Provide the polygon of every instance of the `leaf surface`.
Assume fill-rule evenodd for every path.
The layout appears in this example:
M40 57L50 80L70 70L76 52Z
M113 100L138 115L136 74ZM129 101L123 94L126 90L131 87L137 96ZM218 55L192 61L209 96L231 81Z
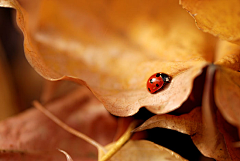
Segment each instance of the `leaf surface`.
M228 1L202 1L196 0L192 1L182 0L181 4L194 18L200 30L197 29L191 17L178 5L177 1L163 1L155 0L150 2L145 0L140 2L136 0L120 0L109 2L102 0L96 2L78 1L72 0L67 2L57 1L31 1L27 0L11 1L0 0L0 5L6 7L14 7L17 11L17 21L24 34L24 45L27 59L37 72L48 80L59 80L64 79L74 81L87 86L113 115L126 116L134 115L142 106L156 114L163 114L173 111L181 106L187 99L191 99L191 92L199 92L192 91L195 78L201 75L204 67L215 72L210 74L204 86L209 91L203 94L202 110L194 109L192 113L180 116L156 115L156 122L147 122L145 128L162 127L173 129L190 135L198 148L204 155L221 160L236 160L240 158L238 149L232 146L232 141L238 141L236 135L240 124L239 115L240 77L240 51L239 42L240 38L239 13L240 2L236 0ZM172 77L172 81L157 94L149 94L146 88L146 82L150 76L157 72L163 72ZM220 40L208 34L203 33L202 30L225 40ZM238 129L234 129L231 125L235 125Z
M238 127L239 129L240 127L240 120L239 115L240 117L240 111L239 107L240 103L240 73L235 71L233 71L227 68L219 67L216 72L216 80L215 97L216 103L218 107L225 119L233 125Z
M181 157L181 156L170 150L154 143L146 140L135 140L137 141L130 140L110 159L112 160L121 161L119 160L134 161L132 160L144 161L148 160L149 161L161 160L162 161L185 161L187 160ZM109 148L111 147L111 144L106 146Z
M11 1L17 11L17 18L18 24L24 34L24 44L26 56L29 62L40 75L47 79L51 80L68 79L86 85L98 98L112 114L120 116L128 116L136 113L143 106L155 113L164 113L172 111L180 106L188 97L192 89L192 83L195 77L201 74L202 70L208 63L213 61L214 46L216 42L215 38L198 30L193 23L191 18L178 4L176 0L166 1L159 1L155 0L150 2L145 0L140 3L136 0L128 1L113 1L108 3L103 0L94 3L83 1L76 1L72 0L67 2L59 1L20 1ZM149 77L156 72L162 72L172 76L172 83L162 91L154 95L150 94L146 88L146 84Z
M209 1L205 0L180 0L180 4L184 7L183 8L187 10L194 19L198 28L204 31L212 34L219 37L220 38L237 44L240 45L240 6L240 2L237 0L230 0L232 1L226 0L213 0Z
M97 151L95 147L65 131L36 109L31 109L19 115L1 122L0 125L0 129L1 159L5 160L9 159L14 160L66 160L65 156L56 149L64 150L72 157L74 161L84 161L97 160ZM87 135L103 145L109 144L113 139L116 131L117 119L110 115L99 101L91 95L87 94L84 90L78 90L65 97L50 103L45 107L67 124L77 130Z
M178 116L171 115L167 114L161 115L156 115L151 118L135 130L136 131L140 131L157 127L165 128L175 130L182 133L190 135L194 143L201 152L205 156L213 158L217 160L238 160L240 156L239 155L239 149L235 148L232 143L237 140L237 133L236 129L225 121L219 112L214 114L214 118L216 118L215 126L210 131L214 130L217 133L212 137L212 133L208 131L210 130L204 125L207 124L206 120L202 120L202 112L200 107L196 107L191 113Z

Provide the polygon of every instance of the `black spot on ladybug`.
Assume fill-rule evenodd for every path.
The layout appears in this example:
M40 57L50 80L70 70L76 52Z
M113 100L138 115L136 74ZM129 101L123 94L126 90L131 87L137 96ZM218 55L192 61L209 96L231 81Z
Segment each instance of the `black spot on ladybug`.
M150 88L148 88L149 92L151 92Z
M158 73L157 72L156 77L159 77L160 75L160 73Z
M156 84L157 87L159 87L159 84Z
M150 79L150 83L153 83L153 81L154 80Z

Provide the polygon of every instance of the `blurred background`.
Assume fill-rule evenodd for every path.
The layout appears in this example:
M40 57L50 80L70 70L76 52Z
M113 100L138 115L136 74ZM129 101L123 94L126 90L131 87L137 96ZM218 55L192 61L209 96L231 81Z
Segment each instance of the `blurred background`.
M0 121L23 111L31 107L32 107L32 100L38 100L44 103L51 101L63 95L66 95L80 86L74 82L66 81L51 82L46 80L37 73L30 65L25 57L24 53L23 42L23 35L21 31L18 27L16 21L16 12L14 9L6 8L0 8Z
M23 35L19 28L18 28L15 20L16 16L15 10L7 8L0 8L0 121L6 118L22 111L31 106L32 100L39 98L41 93L43 82L43 78L35 72L33 68L29 64L26 59L24 54L23 43Z

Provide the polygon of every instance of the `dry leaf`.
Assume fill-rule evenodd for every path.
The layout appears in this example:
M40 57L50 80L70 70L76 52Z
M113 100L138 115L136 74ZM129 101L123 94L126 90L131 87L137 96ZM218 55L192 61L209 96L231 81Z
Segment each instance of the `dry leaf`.
M238 127L240 130L240 117L239 119L240 113L240 73L235 71L229 70L231 69L219 67L216 72L216 79L215 84L216 82L215 95L215 99L217 106L221 113L227 121L233 125Z
M196 145L203 155L213 158L217 160L240 160L240 150L232 145L239 140L238 135L238 130L234 127L227 123L223 116L231 123L236 126L237 125L233 123L239 123L236 116L238 112L237 105L235 99L240 98L233 94L236 89L235 89L230 92L232 99L232 103L228 106L226 103L225 109L217 108L214 101L214 94L216 94L216 89L214 92L214 80L220 81L221 79L218 80L219 77L215 77L215 72L219 72L218 68L213 65L208 67L204 90L203 94L203 98L202 107L194 108L189 114L185 114L180 116L168 115L158 115L154 116L148 120L142 125L134 131L140 131L151 128L158 127L166 128L174 130L190 135L195 145ZM230 100L224 99L227 94L221 93L222 98L221 100L224 104ZM217 82L215 85L219 85ZM232 112L236 110L236 113ZM221 116L221 112L223 112Z
M240 129L240 121L239 117L240 111L240 76L240 46L228 42L222 41L221 40L218 44L216 62L214 63L218 66L214 67L215 69L214 82L213 87L214 85L214 100L218 109L219 110L226 121Z
M103 1L99 1L95 4L80 1L63 4L55 1L48 2L28 3L20 1L0 1L0 5L5 7L8 5L17 9L18 13L18 23L25 36L25 43L26 55L29 61L32 65L41 75L50 80L67 79L83 83L89 87L111 113L121 116L128 116L136 113L143 106L157 114L170 112L179 107L189 96L194 78L200 74L204 66L211 62L239 71L239 47L228 43L218 43L218 47L215 55L214 54L215 39L208 35L204 34L196 29L189 16L179 7L175 1L163 2L165 1L158 1L137 3L133 1L126 3L123 1L107 3ZM147 92L145 86L147 78L152 74L159 71L167 73L173 77L172 82L166 89L153 96ZM186 4L183 0L182 5ZM124 6L128 4L127 8Z
M181 157L181 156L170 150L154 143L146 140L142 140L134 141L131 140L125 144L111 159L113 161L123 161L121 160L128 161L154 161L158 160L165 161L185 161L187 160ZM111 148L111 146L112 144L106 146L106 148Z
M68 79L86 85L97 97L111 113L120 116L127 116L135 114L141 107L145 107L152 112L158 114L166 113L174 110L181 106L187 99L191 99L191 95L195 78L201 74L204 67L208 66L208 70L214 71L208 78L205 85L209 93L204 93L202 106L204 113L198 112L202 117L202 124L199 128L196 122L188 126L196 130L196 134L192 138L197 146L203 154L221 160L227 159L237 160L239 156L238 150L232 147L231 141L238 141L234 133L227 133L224 125L220 124L225 119L239 129L239 102L240 50L239 46L223 41L218 40L212 36L204 33L196 28L191 18L178 4L176 0L166 1L155 0L150 2L145 0L140 2L135 0L127 1L113 1L109 2L102 0L96 2L76 1L61 2L57 1L40 1L35 2L27 0L11 1L0 0L0 5L6 7L14 7L18 13L17 21L24 34L26 57L35 70L45 78L51 80ZM239 2L232 0L233 4L226 1L212 1L191 1L181 0L182 6L187 9L194 18L201 29L226 40L239 44ZM171 83L160 92L153 95L146 90L146 80L155 72L163 72L168 74L173 78ZM185 125L179 124L178 131L185 131Z
M36 2L19 0L10 2L18 12L17 22L24 34L25 42L25 50L27 59L37 72L47 79L52 80L66 79L78 82L84 84L92 90L92 91L111 113L120 116L128 116L134 114L143 106L151 111L158 114L172 111L180 106L188 98L191 91L194 78L201 74L202 70L208 63L213 61L214 46L216 41L212 36L203 33L196 28L191 18L178 4L177 0L167 1L142 1L140 4L137 0L127 1L116 1L108 2L101 0L96 2L74 1L65 2L59 1L40 1ZM148 92L146 88L147 79L156 72L163 72L168 74L173 77L172 83L162 91L157 94L153 95Z
M0 129L1 159L18 160L61 160L66 161L66 157L56 149L64 150L66 152L72 157L74 161L88 161L97 159L97 151L95 147L65 131L36 109L31 109L19 115L4 121L0 123ZM110 143L113 139L115 134L117 123L115 118L109 114L100 102L95 99L92 95L81 89L79 89L71 94L46 105L48 109L63 121L70 126L94 139L98 142L103 145Z
M205 124L208 124L202 120L201 109L200 107L194 109L191 113L178 116L171 115L167 114L154 116L148 120L138 128L134 131L141 131L146 129L150 129L156 127L166 128L178 131L182 133L190 135L194 143L202 153L203 155L214 158L214 159L223 161L224 160L230 160L229 151L233 151L230 155L236 157L231 160L236 160L240 158L240 151L232 145L233 141L237 141L236 136L232 135L237 132L236 129L229 125L222 117L219 113L216 114L217 120L216 125L213 130L214 130L218 133L214 137L210 137L209 133L209 129L205 128ZM214 150L209 148L214 145L215 145Z
M189 12L194 19L198 28L204 31L204 32L208 32L212 34L228 41L233 42L239 45L240 45L240 1L238 0L213 0L209 1L205 0L180 0L180 4Z

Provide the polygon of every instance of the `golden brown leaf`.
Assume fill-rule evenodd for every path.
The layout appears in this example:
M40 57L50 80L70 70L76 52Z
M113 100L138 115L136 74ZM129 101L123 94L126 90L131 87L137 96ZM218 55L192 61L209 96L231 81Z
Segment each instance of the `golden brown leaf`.
M45 78L51 80L68 79L86 85L98 98L112 114L120 116L127 116L135 114L141 107L145 107L152 112L158 114L166 113L174 110L181 106L188 98L193 88L193 80L202 73L203 68L207 66L209 71L204 88L208 90L203 95L202 110L197 112L200 117L192 118L192 114L180 116L170 116L181 123L170 122L168 114L166 125L160 123L161 119L156 124L147 124L148 128L156 126L170 128L191 135L194 142L203 154L220 160L239 159L238 150L232 147L231 142L238 141L235 136L235 131L230 134L225 131L231 129L225 126L224 119L233 125L239 128L240 120L238 119L240 102L239 101L240 90L239 85L240 57L239 39L240 35L239 28L239 2L235 0L230 3L226 1L193 1L181 0L182 6L188 10L202 30L218 36L223 39L236 43L235 45L224 41L218 41L210 35L205 34L196 28L190 16L178 5L176 0L166 1L155 0L150 2L145 0L140 2L136 0L126 1L128 0L106 1L102 0L94 2L72 0L67 2L57 1L40 1L20 0L7 2L17 10L18 16L17 21L25 36L25 45L26 57L35 70ZM168 74L173 78L171 83L160 92L153 95L146 90L146 80L155 72L163 72ZM180 122L192 119L195 121L184 124ZM1 0L0 5L6 6L6 1ZM216 65L209 66L210 62Z
M226 41L218 41L216 49L215 59L214 64L229 68L235 71L240 71L240 46Z
M204 32L208 32L220 38L237 44L240 45L240 1L238 0L209 0L211 1L205 0L180 0L180 3L183 7L185 9L189 12L194 19L199 29L203 30Z
M100 99L108 110L113 114L120 116L128 116L136 113L143 106L155 113L165 113L173 110L179 107L189 96L194 78L200 74L204 66L213 61L213 51L215 43L215 39L209 35L203 33L196 28L191 18L178 4L176 0L166 1L161 1L155 0L150 2L145 0L140 3L136 0L128 1L121 0L108 2L101 0L94 3L85 1L71 1L67 2L59 1L11 1L18 12L18 24L24 33L25 43L25 50L27 59L37 72L47 79L52 80L66 79L78 82L84 84L91 89L94 94ZM163 72L169 74L172 78L172 83L161 92L154 95L149 94L146 88L147 79L156 72Z
M220 80L226 80L215 76L220 70L215 66L213 65L208 67L204 90L203 97L202 107L195 108L188 114L184 114L180 116L168 115L158 115L154 116L148 120L142 125L134 131L140 131L151 128L158 127L166 128L174 130L190 135L195 145L196 145L203 155L213 158L217 160L240 160L240 153L239 149L233 146L233 142L238 141L237 129L235 128L225 121L223 116L232 124L236 126L236 123L239 123L238 117L238 110L237 108L239 104L236 99L238 98L235 94L233 89L229 94L233 100L231 104L229 100L228 102L230 106L226 105L226 97L228 94L224 93L225 89L221 86L237 88L230 84L229 86L222 83L216 83L216 85L222 84L217 88L214 88L213 84L215 79ZM221 102L225 102L220 106L216 106L219 108L216 108L214 100L214 93L216 96L220 95ZM220 88L224 90L222 91L213 90L213 89L220 89ZM225 107L225 109L220 109ZM218 92L218 95L215 94Z
M217 106L221 113L228 122L237 127L240 128L240 101L240 73L235 71L233 71L227 68L222 67L218 67L216 72L215 91L215 99Z
M228 160L231 158L235 160L239 159L239 150L232 145L233 141L237 141L235 136L231 135L236 133L230 125L223 119L218 112L216 117L214 113L214 118L217 118L215 125L212 130L216 131L216 135L212 136L208 129L205 125L209 123L202 119L201 108L199 107L194 109L191 113L178 116L171 115L167 114L154 116L148 120L134 131L140 131L157 127L165 128L175 130L180 132L186 134L190 135L194 143L202 153L203 155L219 160ZM218 126L222 124L224 126ZM233 152L230 155L229 152Z
M163 161L185 161L187 160L181 157L181 156L170 150L154 143L146 140L142 140L134 141L130 140L111 158L111 160L116 161L120 160L129 161L136 161L134 160L141 161L147 161L145 160L152 161L160 160ZM111 148L111 144L106 146L109 148Z
M240 108L240 52L240 46L224 41L220 41L218 44L216 59L215 64L217 65L216 67L216 71L214 83L214 99L218 108L225 119L230 123L238 128L240 128L240 121L239 117L240 111L239 106Z

